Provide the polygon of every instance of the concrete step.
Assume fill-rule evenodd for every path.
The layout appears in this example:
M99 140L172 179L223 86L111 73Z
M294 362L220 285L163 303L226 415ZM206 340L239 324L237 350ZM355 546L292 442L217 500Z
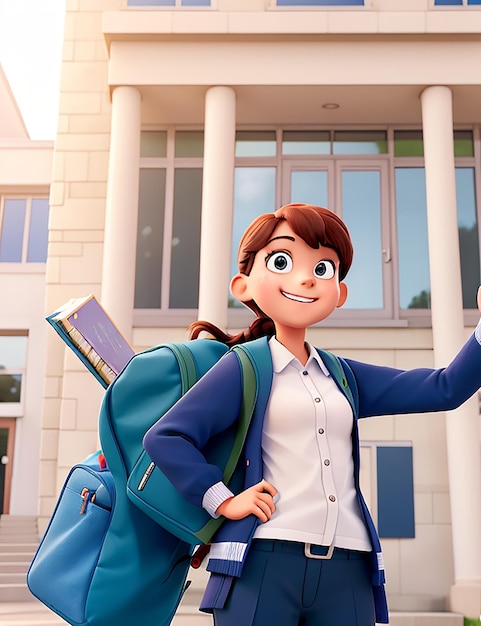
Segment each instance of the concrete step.
M0 577L2 574L21 573L25 574L29 566L31 561L24 560L26 561L20 561L0 562Z
M33 599L32 595L28 589L25 582L20 583L0 583L0 602L27 602Z
M30 562L33 558L35 552L30 550L26 550L21 552L0 552L0 565L7 564L15 562Z
M4 555L9 553L24 554L34 554L38 546L38 541L37 543L31 542L26 543L8 543L0 544L0 554Z
M390 626L463 626L464 622L464 619L462 615L454 613L442 612L421 612L417 613L413 612L394 612L390 614Z
M0 573L0 586L3 584L23 585L26 584L26 569L23 571L11 571L4 573Z

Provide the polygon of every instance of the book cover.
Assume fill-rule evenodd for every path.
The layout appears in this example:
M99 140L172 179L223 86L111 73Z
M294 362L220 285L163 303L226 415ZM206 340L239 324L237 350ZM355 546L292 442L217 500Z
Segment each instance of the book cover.
M109 385L135 353L131 346L93 294L86 297L70 300L46 318L47 320L67 344L101 383L105 388Z

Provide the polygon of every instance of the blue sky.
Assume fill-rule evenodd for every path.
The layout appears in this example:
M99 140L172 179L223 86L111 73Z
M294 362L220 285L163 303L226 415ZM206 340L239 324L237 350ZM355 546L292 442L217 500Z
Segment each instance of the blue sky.
M65 0L0 0L0 62L6 75L18 104L31 139L54 139L57 121L61 55L65 9Z

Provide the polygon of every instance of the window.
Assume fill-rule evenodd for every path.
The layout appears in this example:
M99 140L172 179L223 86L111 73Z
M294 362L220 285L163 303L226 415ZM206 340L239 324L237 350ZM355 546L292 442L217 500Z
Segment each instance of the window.
M364 0L277 0L277 6L355 6L364 6Z
M25 372L26 360L27 336L22 334L4 334L0 330L0 414L4 414L5 410L10 411L12 406L19 405L22 398L23 380Z
M394 156L410 158L411 166L403 166L404 159L396 160L395 175L395 193L399 272L399 300L401 309L430 309L430 289L425 176L423 160L418 158L423 156L422 131L399 131L394 133ZM475 297L480 275L480 258L476 204L476 192L474 158L474 145L472 131L454 131L454 154L458 160L455 173L458 216L458 232L461 260L463 307L471 310L476 307Z
M168 133L164 131L147 131L141 133L141 160L136 265L135 308L155 310L196 309L198 305L202 182L203 133L196 131L180 131Z
M305 202L329 207L341 216L348 225L356 252L356 260L346 279L349 289L349 298L345 305L334 313L333 319L401 320L429 319L430 285L425 175L422 130L388 130L300 130L279 128L275 130L243 130L236 133L231 275L237 273L237 249L244 229L259 214L272 211L287 202ZM135 309L144 311L136 317L140 324L161 312L165 323L179 323L186 325L195 318L198 305L203 153L203 133L197 130L142 131L135 301ZM463 300L465 310L476 309L475 295L480 282L480 263L477 182L480 174L473 129L454 131L454 150ZM231 299L228 305L233 311L232 323L241 325L240 312L244 307Z
M238 273L237 262L237 252L241 237L247 227L254 218L263 213L272 212L276 209L275 197L276 171L275 166L256 167L240 166L235 168L234 195L234 210L231 263L231 277ZM244 308L242 304L230 297L228 306L236 308Z
M127 5L130 6L153 6L176 7L197 7L210 6L210 0L128 0Z
M20 198L6 197L1 199L0 208L0 263L45 263L47 258L49 202L47 198Z

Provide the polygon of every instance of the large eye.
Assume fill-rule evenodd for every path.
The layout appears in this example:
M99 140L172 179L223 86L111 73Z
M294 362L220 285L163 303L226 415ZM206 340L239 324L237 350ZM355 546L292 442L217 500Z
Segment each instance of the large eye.
M335 264L330 260L322 260L315 266L314 271L314 275L318 278L326 279L330 279L334 277L336 269L335 268Z
M272 253L267 259L266 266L270 271L278 273L287 273L291 271L293 264L291 256L285 252L280 251Z

